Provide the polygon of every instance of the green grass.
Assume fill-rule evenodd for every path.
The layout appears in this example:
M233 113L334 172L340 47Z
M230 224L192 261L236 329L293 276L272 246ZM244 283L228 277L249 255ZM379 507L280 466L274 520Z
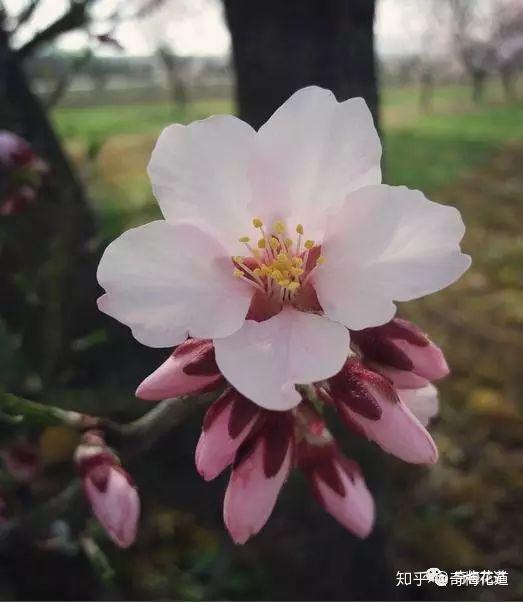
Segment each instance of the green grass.
M501 105L463 113L439 114L421 116L415 119L408 125L385 129L385 139L386 179L391 184L404 184L410 187L419 188L428 193L434 193L440 188L448 185L486 160L501 147L512 140L523 139L523 105Z
M523 105L492 104L499 96L499 90L492 84L487 91L487 103L478 109L470 106L470 88L463 86L448 86L436 90L432 114L421 114L417 107L417 88L396 88L382 90L382 120L384 136L385 180L392 184L402 184L419 189L437 198L438 192L486 161L503 145L513 139L523 139ZM89 190L105 233L111 235L152 215L154 203L145 169L153 144L159 133L167 124L177 121L184 123L215 113L232 113L235 108L230 100L216 101L199 101L191 104L183 115L166 103L153 103L58 109L53 116L58 130L66 140L71 155L80 167L86 164L86 156L96 150L97 157L90 169Z
M192 102L184 113L175 109L168 103L150 103L138 104L84 107L80 108L60 108L55 111L53 117L57 130L62 137L68 140L74 139L88 144L97 143L115 135L124 134L135 134L158 133L167 125L174 122L184 123L203 118L211 114L230 113L233 109L231 101L225 100L208 100Z

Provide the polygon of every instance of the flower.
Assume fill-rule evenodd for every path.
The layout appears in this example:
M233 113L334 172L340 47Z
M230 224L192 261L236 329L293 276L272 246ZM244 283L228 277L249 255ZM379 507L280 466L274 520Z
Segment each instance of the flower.
M38 447L33 443L25 439L21 439L10 443L0 450L0 456L6 470L17 482L27 484L33 481L39 473L41 466L41 460Z
M94 514L111 538L119 547L127 548L135 541L140 510L140 501L137 490L129 474L122 468L117 457L105 444L100 433L92 430L83 435L82 441L75 453L75 460L78 471L82 479L84 491Z
M2 184L0 188L0 214L5 216L22 212L36 200L38 190L43 176L47 170L45 163L37 156L26 141L12 132L0 130L0 173Z
M437 447L425 427L438 410L437 392L432 383L417 389L398 389L391 380L368 366L360 347L355 347L354 356L348 359L338 374L312 387L300 389L301 402L291 410L275 411L262 408L229 385L210 406L203 419L202 431L195 452L196 469L205 480L212 480L230 467L231 472L224 500L224 522L234 541L241 544L260 531L271 515L281 490L293 469L297 467L305 474L313 494L323 508L348 530L359 537L367 537L374 523L374 504L357 463L344 456L312 402L318 407L327 404L335 408L352 433L374 441L385 450L408 462L430 464L437 460ZM169 358L138 387L137 396L149 400L223 388L224 381L216 365L211 341L190 339L180 345ZM396 324L386 324L380 336L366 333L365 345L373 338L380 339L386 333L396 333ZM437 347L438 353L430 352L437 366L441 364L442 353ZM403 321L402 326L410 332L420 333L414 325ZM437 370L427 361L427 373L436 374ZM427 346L420 335L414 342Z
M173 347L190 337L213 340L216 363L226 380L253 402L265 408L282 411L298 406L302 398L295 385L321 381L338 373L350 355L350 331L383 325L393 319L396 309L393 301L406 301L437 291L455 281L468 267L471 260L459 250L464 227L458 210L426 200L422 192L381 184L380 141L365 101L357 98L338 103L332 93L314 86L297 91L257 132L236 117L216 116L184 126L176 124L163 130L148 165L152 186L165 218L127 231L107 247L99 265L98 280L107 293L99 299L99 309L131 327L136 340L152 347Z

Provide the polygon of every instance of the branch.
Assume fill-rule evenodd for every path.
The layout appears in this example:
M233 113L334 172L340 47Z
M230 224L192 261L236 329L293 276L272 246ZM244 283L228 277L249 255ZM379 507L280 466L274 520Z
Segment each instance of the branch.
M111 439L121 445L121 457L124 463L151 448L154 443L185 419L191 412L209 399L212 394L196 397L181 397L164 400L140 418L125 425L120 425L102 418L96 420L96 426L105 429ZM66 514L69 521L78 522L85 518L86 505L83 500L81 481L76 477L70 484L57 495L30 512L6 522L0 525L0 550L5 550L18 541L32 541L47 534L50 524ZM0 403L11 402L19 403L21 399L8 394L0 394ZM67 412L54 408L62 417L62 413L84 417L86 416L75 412ZM48 406L23 400L39 410Z
M30 20L34 12L40 3L41 0L30 0L25 7L19 14L17 17L15 27L10 31L10 35L18 31L20 27Z
M102 419L74 411L61 409L57 407L36 402L8 393L0 391L0 421L4 421L21 426L29 426L33 427L44 426L64 425L76 429L96 428L102 420Z
M89 18L87 10L93 0L87 0L79 1L77 0L70 3L69 10L47 27L34 35L34 37L18 49L17 53L20 59L24 59L33 54L39 46L49 42L61 34L82 27L88 22Z

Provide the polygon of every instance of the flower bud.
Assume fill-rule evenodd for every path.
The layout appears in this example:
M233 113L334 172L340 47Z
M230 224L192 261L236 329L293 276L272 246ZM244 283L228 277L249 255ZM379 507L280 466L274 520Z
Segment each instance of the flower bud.
M0 450L0 457L2 458L5 469L17 482L27 484L34 480L40 469L40 461L39 452L37 446L25 440L21 440L12 443Z
M224 522L235 543L242 544L260 531L270 516L276 503L280 491L292 468L294 444L292 416L290 412L265 412L265 422L258 432L241 447L235 461L224 499Z
M0 131L0 215L6 216L21 212L36 200L38 190L42 177L47 170L45 163L36 155L28 143L20 137L8 131Z
M380 372L392 380L395 386L399 388L419 388L425 386L428 382L440 379L448 375L449 369L441 349L423 334L419 328L409 321L395 318L382 326L351 332L351 339L359 348L363 355L365 361L371 364Z
M136 391L136 396L141 399L149 401L154 401L182 395L201 393L215 388L224 380L215 361L213 342L209 340L190 339L179 345L168 359L139 385Z
M205 480L212 480L234 461L235 456L240 446L247 438L259 420L263 412L261 408L251 402L234 389L228 389L209 407L204 418L202 432L196 450L195 458L197 470Z
M380 445L386 451L407 462L429 464L436 462L438 457L436 446L430 435L412 412L400 398L388 379L370 370L359 360L353 357L348 360L340 372L329 380L328 391L342 418L348 427Z
M312 407L302 404L296 413L298 428L297 464L306 476L313 493L320 505L349 531L362 538L367 537L372 528L374 520L374 502L356 463L344 457L340 451L326 425L320 416Z
M140 502L137 490L131 477L122 467L117 457L105 444L101 435L95 431L91 431L84 434L82 441L76 450L75 457L76 466L81 478L85 494L94 514L114 542L119 546L123 548L129 547L135 540L140 510Z

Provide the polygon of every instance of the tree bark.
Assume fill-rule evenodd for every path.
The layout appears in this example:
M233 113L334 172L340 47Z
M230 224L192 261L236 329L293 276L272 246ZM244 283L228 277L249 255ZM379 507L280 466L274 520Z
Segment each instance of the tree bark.
M240 117L257 128L297 89L313 84L331 89L340 101L358 95L365 98L377 123L378 113L378 97L373 38L374 0L224 0L226 16L232 36L232 43L237 82L237 96ZM378 524L370 538L362 542L353 537L317 506L299 478L293 480L285 489L276 512L262 532L251 545L255 550L266 590L255 593L265 599L300 600L380 599L393 600L398 596L394 576L387 553L389 545L389 527L386 519L388 491L382 457L366 446L356 446L342 433L338 433L343 445L362 465L370 487L377 501Z
M356 96L364 96L376 120L378 101L373 36L374 0L228 0L224 0L227 21L232 35L233 55L237 80L237 98L241 117L257 129L295 90L308 85L315 84L332 90L340 100Z

